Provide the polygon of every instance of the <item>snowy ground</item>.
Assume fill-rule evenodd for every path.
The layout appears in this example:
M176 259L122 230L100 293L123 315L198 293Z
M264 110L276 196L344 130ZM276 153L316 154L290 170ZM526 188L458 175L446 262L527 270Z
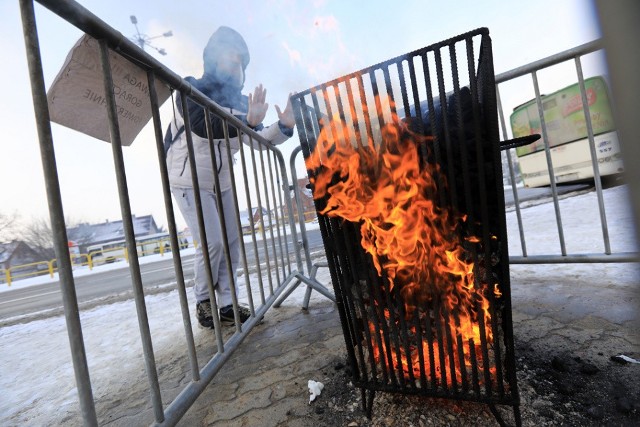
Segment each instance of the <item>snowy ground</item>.
M64 316L0 328L0 425L75 425L80 422L77 394ZM144 365L134 302L130 300L81 311L81 318L94 396L99 409L101 399L123 393L135 385L146 384ZM184 374L184 362L186 351L183 326L177 290L146 297L149 321L161 381L178 382ZM604 252L595 192L564 199L560 202L568 253ZM546 203L522 210L529 255L560 253L553 203ZM635 250L636 242L626 195L627 187L615 187L605 191L605 200L612 248L614 252ZM594 274L609 275L609 280L618 281L627 285L638 283L637 264L619 264L586 270L584 264L560 265L515 265L511 267L512 275L554 275L559 277ZM521 255L515 212L508 212L509 248L512 255ZM195 335L199 358L210 356L214 350L210 349L211 338L195 329ZM284 304L300 306L305 288L301 285ZM321 283L329 284L328 269L321 269L318 278ZM123 411L135 406L135 402L122 402ZM138 398L148 404L148 393L142 393ZM192 292L187 293L193 308ZM251 277L251 283L256 283L257 278ZM313 292L314 298L324 298Z
M562 197L559 203L567 254L594 253L604 254L603 231L600 221L597 196L594 190L587 193L572 197ZM554 204L549 202L526 208L521 210L527 255L536 255L561 254L560 243ZM610 243L612 253L637 251L632 214L628 201L626 186L619 186L604 190L603 195ZM514 210L507 211L507 223L509 243L509 254L513 256L522 255L517 218Z
M0 425L78 425L78 400L64 316L60 316L0 329L1 348L0 359ZM141 394L139 398L146 405L149 399L142 348L135 307L133 299L83 311L80 316L95 402L104 401L107 395L128 394L133 387L140 388ZM186 374L186 344L178 294L176 290L145 297L156 362L158 366L161 384L178 380ZM209 334L192 324L200 366L217 351ZM283 304L301 307L306 287L300 286ZM329 283L328 269L321 269L317 277L322 283ZM196 304L191 289L186 289L191 308ZM241 302L246 304L246 291L240 294ZM259 303L259 293L254 289L254 302ZM227 328L225 334L226 341L234 328ZM317 298L324 298L313 292L311 303ZM251 278L252 285L258 282L254 274Z

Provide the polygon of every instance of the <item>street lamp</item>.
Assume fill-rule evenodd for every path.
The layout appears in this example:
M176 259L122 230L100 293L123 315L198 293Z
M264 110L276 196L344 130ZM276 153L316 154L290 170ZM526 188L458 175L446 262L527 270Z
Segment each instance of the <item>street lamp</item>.
M155 50L162 55L166 55L166 51L162 48L158 48L152 45L149 41L161 37L171 37L173 34L171 30L168 31L160 35L150 37L140 32L137 25L138 21L135 15L130 16L131 23L135 26L136 30L136 34L131 38L135 43L139 45L141 49L145 50L145 45Z

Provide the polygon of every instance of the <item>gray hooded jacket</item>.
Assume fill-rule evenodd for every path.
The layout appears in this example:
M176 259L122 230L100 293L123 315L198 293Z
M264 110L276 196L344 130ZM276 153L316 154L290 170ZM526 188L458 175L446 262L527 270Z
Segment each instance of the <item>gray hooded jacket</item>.
M217 74L215 66L218 56L231 51L241 54L243 70L248 65L250 57L248 49L241 35L229 27L220 27L211 37L203 53L204 65L204 74L202 78L186 77L187 81L230 113L246 123L248 104L247 97L241 94L242 86L234 86L224 82L222 77ZM167 132L165 139L168 143L167 162L171 187L188 188L193 187L191 170L189 164L181 98L179 94L176 100L176 113ZM203 109L194 102L188 100L188 106L199 186L203 190L213 191L215 186L212 162ZM215 153L220 183L220 190L225 191L231 188L230 163L224 134L223 123L221 119L211 115ZM292 130L284 127L277 122L265 128L261 124L254 128L260 135L275 145L285 142L292 134ZM240 141L237 132L233 126L228 126L232 158L240 148ZM250 139L244 134L243 142L250 146ZM254 140L254 147L259 148L258 143Z

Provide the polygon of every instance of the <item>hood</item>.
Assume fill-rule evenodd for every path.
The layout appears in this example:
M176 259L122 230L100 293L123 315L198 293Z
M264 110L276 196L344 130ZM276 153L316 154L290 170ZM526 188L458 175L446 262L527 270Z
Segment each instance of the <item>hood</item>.
M220 55L230 51L241 54L242 59L243 69L245 70L250 60L250 56L248 48L242 36L236 31L231 28L224 26L220 26L211 36L203 52L204 75L217 81L215 65Z

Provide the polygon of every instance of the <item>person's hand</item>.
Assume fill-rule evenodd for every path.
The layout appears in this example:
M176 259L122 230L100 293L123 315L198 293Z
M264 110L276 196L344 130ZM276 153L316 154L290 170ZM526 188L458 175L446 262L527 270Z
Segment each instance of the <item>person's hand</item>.
M278 105L275 106L279 119L283 126L290 128L293 128L295 125L295 118L293 112L291 101L291 96L295 94L290 92L284 111L281 111Z
M261 84L256 87L253 94L248 94L248 110L246 118L248 125L254 128L262 122L266 114L268 107L268 103L265 102L266 98L266 90Z

